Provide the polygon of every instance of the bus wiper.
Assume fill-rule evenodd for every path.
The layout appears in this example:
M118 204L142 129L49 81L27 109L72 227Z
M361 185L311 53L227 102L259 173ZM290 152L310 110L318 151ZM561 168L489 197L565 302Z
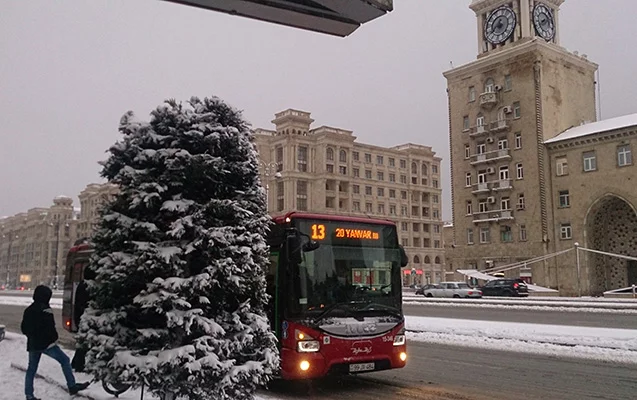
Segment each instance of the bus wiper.
M340 309L350 314L354 312L351 305L360 304L362 303L358 301L349 301L347 302L338 302L328 307L317 316L314 318L314 322L317 323L334 310Z
M357 309L358 311L362 311L381 310L386 312L392 316L399 318L403 318L403 316L399 309L395 307L370 301L368 301L362 303L366 305L365 306Z

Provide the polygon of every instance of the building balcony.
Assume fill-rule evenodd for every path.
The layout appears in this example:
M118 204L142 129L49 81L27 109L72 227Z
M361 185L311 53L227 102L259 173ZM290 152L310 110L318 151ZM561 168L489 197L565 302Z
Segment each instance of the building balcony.
M491 211L481 212L473 214L473 223L476 224L486 222L497 222L513 220L514 218L511 210L493 210Z
M480 103L481 107L488 109L492 108L496 105L498 101L498 97L496 92L485 92L480 95Z
M507 131L510 129L510 120L508 119L502 119L490 123L489 130L491 132L495 133Z
M469 163L472 165L476 165L504 160L510 160L511 158L509 149L504 149L500 150L496 150L472 156L472 161Z
M492 191L504 191L511 190L514 188L511 184L511 180L509 179L505 179L503 180L498 180L491 182L490 181L491 187Z
M480 183L473 185L472 189L472 193L475 194L485 193L490 191L489 183L485 182L484 183Z
M488 126L484 125L480 125L470 128L469 135L471 137L479 137L485 135L487 135L489 132Z

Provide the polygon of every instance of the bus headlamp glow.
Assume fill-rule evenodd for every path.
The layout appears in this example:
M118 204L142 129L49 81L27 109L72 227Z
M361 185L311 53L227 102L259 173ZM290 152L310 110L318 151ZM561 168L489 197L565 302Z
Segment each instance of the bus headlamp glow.
M399 334L394 337L393 345L396 346L400 346L405 345L406 341L406 339L404 334Z
M299 364L299 368L303 371L305 371L309 370L310 366L310 363L308 361L304 360Z
M407 354L405 352L401 352L399 355L400 360L404 362L405 362L407 358Z
M320 345L319 341L313 340L310 340L306 341L299 341L297 344L297 348L298 352L302 353L306 353L317 352L320 350Z

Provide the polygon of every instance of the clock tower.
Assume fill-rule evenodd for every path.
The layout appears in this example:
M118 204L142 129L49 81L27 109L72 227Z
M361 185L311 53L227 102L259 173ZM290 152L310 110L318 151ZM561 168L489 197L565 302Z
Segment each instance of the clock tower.
M559 231L560 223L553 214L553 206L557 201L551 192L551 170L544 142L571 127L596 119L595 76L597 65L578 53L571 53L559 45L559 11L565 0L472 0L470 7L476 14L479 50L477 60L443 73L447 80L454 245L450 247L446 259L452 270L497 268L552 254L560 240ZM546 287L559 287L559 259L551 258L544 261L528 263L521 268L513 267L507 272L507 276L519 276ZM580 6L576 1L572 7Z
M559 8L565 0L511 0L507 1L497 0L472 0L470 7L476 14L478 23L479 57L507 47L516 43L524 42L536 38L540 38L550 43L559 44Z

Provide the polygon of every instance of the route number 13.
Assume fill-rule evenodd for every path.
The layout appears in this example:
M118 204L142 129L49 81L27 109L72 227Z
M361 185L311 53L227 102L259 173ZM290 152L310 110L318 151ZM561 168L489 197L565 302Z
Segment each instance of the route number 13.
M325 225L321 224L313 224L311 227L311 239L314 240L321 240L325 239L326 234Z

